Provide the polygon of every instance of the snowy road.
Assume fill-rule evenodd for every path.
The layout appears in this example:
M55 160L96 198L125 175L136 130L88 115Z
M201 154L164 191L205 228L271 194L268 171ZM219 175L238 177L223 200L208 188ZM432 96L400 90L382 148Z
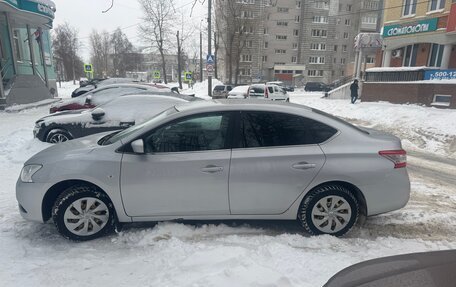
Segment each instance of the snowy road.
M424 143L419 147L413 132L403 132L405 123L396 129L378 115L378 120L385 129L404 134L402 139L410 143L409 162L409 170L412 183L412 193L410 203L402 210L369 218L361 225L357 227L345 238L335 238L328 236L310 237L303 233L297 223L290 222L208 222L141 224L127 226L122 232L96 241L81 243L72 243L60 237L52 224L37 224L25 221L18 214L14 191L15 183L23 162L34 153L48 146L32 138L33 121L47 113L48 106L14 114L0 113L0 265L0 280L2 286L92 286L109 284L115 286L320 286L339 270L357 262L377 257L410 252L456 248L454 223L456 216L456 162L445 142L453 136L451 128L449 134L442 135L439 131L433 131L419 125L437 141L422 139ZM345 106L341 103L312 99L316 107L330 112L351 113L363 107L371 112L369 118L350 114L355 122L362 121L370 126L374 126L376 105ZM379 104L377 109L395 108L388 104ZM441 156L442 152L433 147L444 147L448 154ZM299 101L311 101L300 96ZM431 153L425 151L428 146Z

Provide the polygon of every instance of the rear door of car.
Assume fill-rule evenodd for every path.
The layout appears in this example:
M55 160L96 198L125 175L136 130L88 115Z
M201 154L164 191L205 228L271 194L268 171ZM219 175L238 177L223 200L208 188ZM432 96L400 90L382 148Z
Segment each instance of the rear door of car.
M310 119L295 115L282 113L257 111L241 111L238 120L236 143L232 151L229 188L230 208L232 214L280 214L286 211L311 182L323 166L325 161L325 156L318 144L334 135L337 131L325 125ZM326 128L327 133L319 133L315 130L324 131Z

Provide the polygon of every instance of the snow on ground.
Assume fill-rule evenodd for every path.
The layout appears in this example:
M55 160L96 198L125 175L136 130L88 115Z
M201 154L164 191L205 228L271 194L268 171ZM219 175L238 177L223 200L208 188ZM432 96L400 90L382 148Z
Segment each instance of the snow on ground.
M80 87L78 81L75 82L75 84L73 84L73 81L69 81L65 82L61 82L61 87L57 81L58 97L61 98L71 98L71 94L75 89Z
M454 222L456 218L456 197L454 159L436 159L433 155L416 153L411 156L412 195L409 204L401 210L369 218L344 238L336 238L328 236L308 237L296 222L258 221L239 221L142 224L127 225L122 232L95 241L80 243L69 242L58 235L53 223L39 224L23 220L18 212L15 197L15 184L24 160L49 145L32 138L34 121L47 113L49 107L41 107L14 113L0 112L0 233L0 281L3 286L88 286L104 285L108 282L115 286L320 286L344 267L365 260L390 255L431 250L456 249ZM452 119L453 112L413 106L396 106L384 103L366 103L351 105L343 101L320 99L318 95L307 95L295 93L292 97L293 101L303 103L361 123L372 125L378 122L380 126L396 132L400 130L404 140L415 142L413 126L430 134L454 135L454 127L440 122ZM203 92L203 86L196 86L193 90ZM424 116L425 111L429 113L429 118Z
M392 104L385 102L358 102L354 105L350 104L349 100L332 100L322 98L323 94L319 93L291 93L290 101L292 102L309 106L343 118L359 125L384 130L392 133L401 138L406 149L425 151L456 158L456 110L452 109L442 109L419 106L420 105L402 105Z
M211 99L208 95L208 80L204 80L203 82L197 82L193 84L193 87L188 87L187 83L184 86L182 92L184 94L196 94L194 95L203 99ZM212 88L213 88L217 85L222 85L224 84L220 81L216 79L212 79Z

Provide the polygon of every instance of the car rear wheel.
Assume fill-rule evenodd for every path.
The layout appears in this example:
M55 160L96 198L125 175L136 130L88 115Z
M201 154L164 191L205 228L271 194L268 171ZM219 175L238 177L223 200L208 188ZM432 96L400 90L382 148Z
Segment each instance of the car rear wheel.
M49 131L46 137L46 142L51 143L59 143L67 141L73 139L72 135L67 131L63 129L52 129L54 130Z
M83 185L78 185L69 188L60 195L55 202L52 211L52 218L57 229L61 235L68 239L76 241L84 241L94 239L104 235L114 230L116 221L114 208L112 203L105 194L92 187Z
M357 221L359 214L359 205L357 200L351 192L344 187L337 185L326 185L318 188L312 191L306 196L301 205L298 215L299 220L308 233L315 235L327 234L337 236L341 236L347 233L354 225Z

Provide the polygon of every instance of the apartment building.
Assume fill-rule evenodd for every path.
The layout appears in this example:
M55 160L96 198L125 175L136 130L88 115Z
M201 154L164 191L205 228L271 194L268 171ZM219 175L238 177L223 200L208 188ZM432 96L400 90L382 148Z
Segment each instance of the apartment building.
M346 76L346 66L354 62L355 54L353 46L355 36L361 32L374 32L379 30L379 16L382 0L317 0L313 1L267 0L238 0L234 1L216 0L216 29L220 37L219 42L219 73L223 81L236 83L236 74L239 83L261 82L273 80L279 80L292 84L301 85L308 81L330 83ZM371 55L370 60L374 61L376 55Z
M441 68L441 69L456 68L456 0L431 0L427 1L413 0L385 0L385 7L383 33L385 49L381 58L381 66L386 67L408 67L421 66ZM402 2L402 6L397 4Z

